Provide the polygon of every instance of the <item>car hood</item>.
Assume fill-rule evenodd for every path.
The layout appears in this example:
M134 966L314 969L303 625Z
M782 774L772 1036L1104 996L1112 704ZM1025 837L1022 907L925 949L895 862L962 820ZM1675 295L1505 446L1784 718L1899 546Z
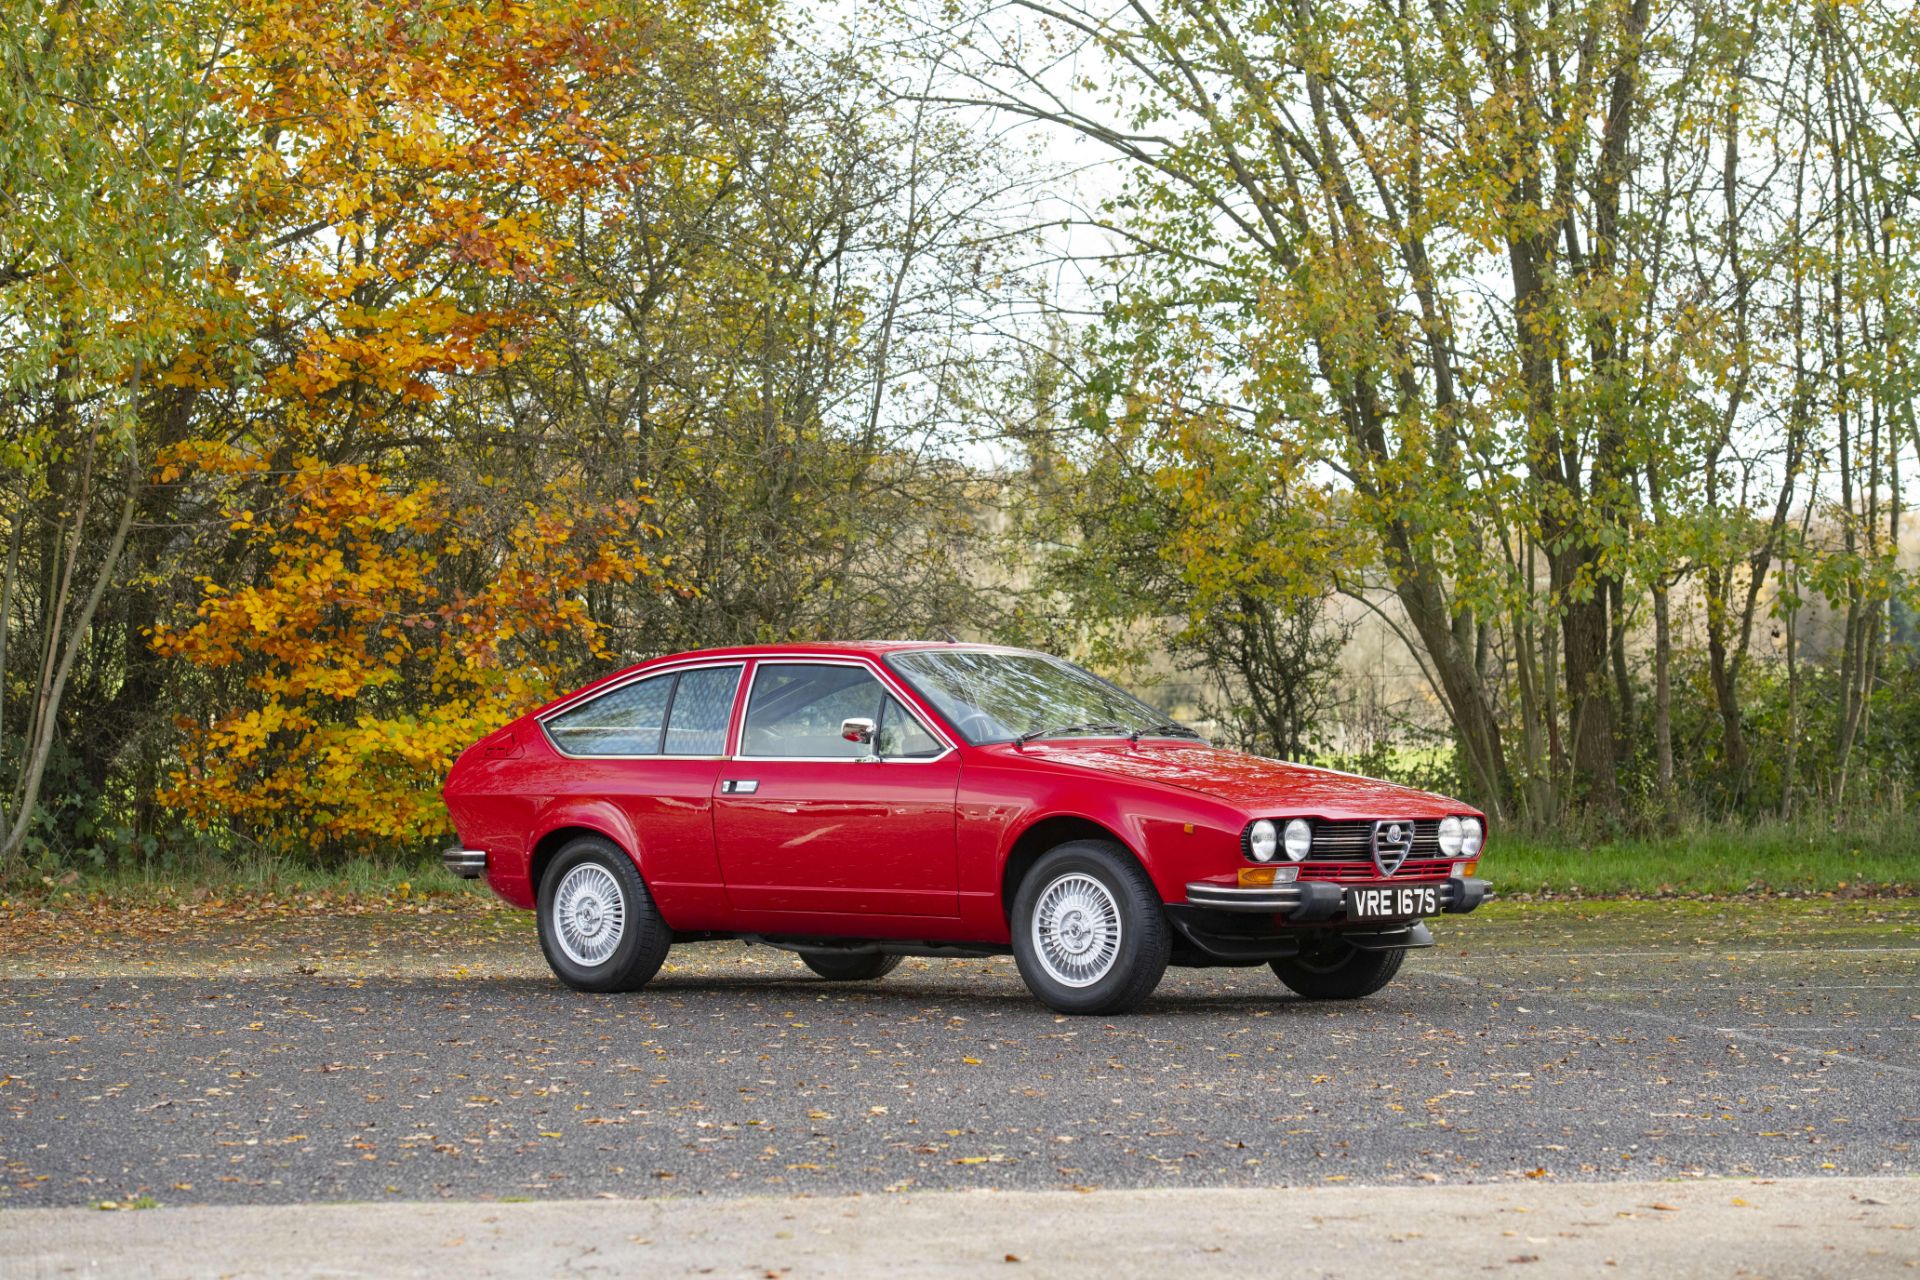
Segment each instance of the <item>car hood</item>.
M1452 813L1473 812L1472 807L1434 793L1323 768L1277 761L1203 744L1171 743L1159 740L1134 745L1127 743L1036 743L1007 751L1074 768L1168 785L1208 795L1245 810L1250 814L1296 814L1334 819L1440 817Z

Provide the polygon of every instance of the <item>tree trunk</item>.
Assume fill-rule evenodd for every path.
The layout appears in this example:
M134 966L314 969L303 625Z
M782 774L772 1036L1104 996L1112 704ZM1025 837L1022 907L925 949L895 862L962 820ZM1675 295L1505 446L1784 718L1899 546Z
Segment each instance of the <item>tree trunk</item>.
M64 691L99 604L115 574L139 501L140 487L137 470L129 478L129 491L89 592L61 643L60 618L47 619L49 659L57 653L39 689L34 737L26 744L18 807L0 845L0 872L9 867L25 846L58 729L58 717Z
M0 580L0 764L4 764L5 722L5 697L7 685L7 650L13 610L13 601L20 551L27 521L26 512L22 508L13 514L13 526L3 580ZM7 805L4 796L0 793L0 832L5 832L9 826Z
M1555 595L1561 602L1565 670L1572 734L1573 762L1579 799L1587 808L1610 814L1619 807L1615 763L1615 719L1609 686L1607 613L1603 596L1596 592L1588 599L1568 599L1565 593L1585 561L1579 553L1563 553L1549 559L1555 575Z
M1632 738L1635 732L1637 714L1634 692L1626 658L1626 641L1628 622L1623 602L1623 584L1619 576L1609 579L1607 596L1609 631L1609 649L1617 711L1616 760L1624 762L1630 754Z
M1671 809L1674 792L1674 773L1671 716L1671 633L1668 590L1665 579L1657 579L1653 592L1655 635L1655 681L1653 714L1658 795L1663 812Z
M1716 710L1720 719L1724 769L1728 780L1730 804L1737 807L1746 790L1751 754L1745 738L1738 693L1739 655L1730 652L1721 628L1710 626L1708 635L1709 679L1714 693Z
M1395 592L1428 652L1476 792L1474 797L1494 818L1505 818L1512 789L1498 723L1471 655L1459 646L1437 576L1431 568L1413 560L1403 539L1394 540Z

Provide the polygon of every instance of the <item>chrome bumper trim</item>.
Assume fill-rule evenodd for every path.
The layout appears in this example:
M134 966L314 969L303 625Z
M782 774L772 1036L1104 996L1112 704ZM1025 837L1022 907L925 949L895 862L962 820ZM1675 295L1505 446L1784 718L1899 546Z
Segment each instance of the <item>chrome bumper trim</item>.
M1303 887L1300 883L1252 888L1222 885L1206 882L1190 882L1186 887L1186 900L1190 905L1219 910L1269 914L1290 912L1302 902Z
M1357 886L1325 881L1301 881L1268 887L1244 888L1208 882L1190 882L1186 887L1186 903L1191 906L1221 911L1286 916L1298 923L1330 919L1344 914L1347 888L1399 883L1389 880ZM1437 885L1440 911L1450 914L1469 913L1496 895L1486 881L1475 878L1451 877Z
M451 874L464 879L480 878L485 874L487 866L487 855L485 851L456 846L445 849L442 855L443 865Z

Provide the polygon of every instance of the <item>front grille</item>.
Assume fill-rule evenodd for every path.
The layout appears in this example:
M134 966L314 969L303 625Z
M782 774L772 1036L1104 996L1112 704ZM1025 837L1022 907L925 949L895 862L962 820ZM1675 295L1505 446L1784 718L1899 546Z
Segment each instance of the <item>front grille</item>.
M1307 862L1363 862L1372 866L1373 821L1328 821L1314 824L1312 845ZM1439 820L1423 819L1414 821L1415 835L1407 866L1421 860L1441 858L1438 840Z
M1340 883L1359 883L1382 880L1381 874L1369 857L1360 861L1309 860L1300 865L1299 876L1300 880ZM1444 880L1452 874L1453 861L1448 859L1408 859L1391 878L1395 880Z

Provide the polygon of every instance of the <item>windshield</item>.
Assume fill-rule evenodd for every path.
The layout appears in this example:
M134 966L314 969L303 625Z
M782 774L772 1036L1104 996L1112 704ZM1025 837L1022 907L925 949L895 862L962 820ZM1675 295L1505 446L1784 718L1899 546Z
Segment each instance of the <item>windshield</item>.
M934 706L970 744L979 745L1039 736L1199 736L1148 704L1075 665L1045 655L971 650L917 650L888 655L885 661Z

